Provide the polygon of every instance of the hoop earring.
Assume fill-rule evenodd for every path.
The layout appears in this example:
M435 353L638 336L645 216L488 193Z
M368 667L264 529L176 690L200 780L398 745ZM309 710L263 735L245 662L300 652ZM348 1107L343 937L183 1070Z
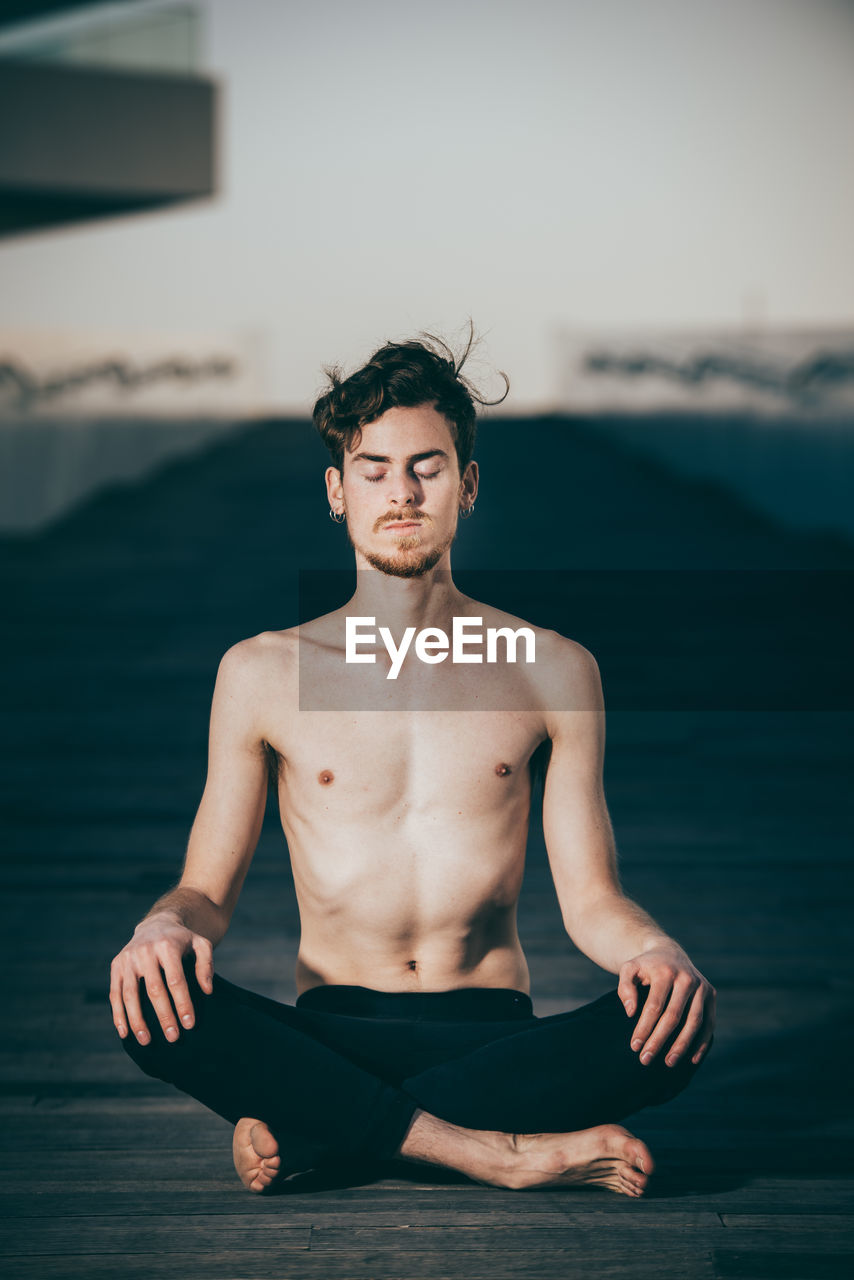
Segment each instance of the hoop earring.
M346 517L344 512L335 512L330 506L329 512L329 516L335 523L340 524L345 521Z
M469 518L473 513L475 504L473 501L469 506L464 508L460 508L460 518L465 519Z

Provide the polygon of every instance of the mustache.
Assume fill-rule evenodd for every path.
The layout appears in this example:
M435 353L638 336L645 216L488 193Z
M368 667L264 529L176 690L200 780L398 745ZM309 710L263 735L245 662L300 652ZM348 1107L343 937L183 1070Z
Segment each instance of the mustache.
M402 516L397 513L388 513L376 521L374 529L376 531L393 524L415 521L425 522L429 521L429 517L423 512L419 510L415 510Z

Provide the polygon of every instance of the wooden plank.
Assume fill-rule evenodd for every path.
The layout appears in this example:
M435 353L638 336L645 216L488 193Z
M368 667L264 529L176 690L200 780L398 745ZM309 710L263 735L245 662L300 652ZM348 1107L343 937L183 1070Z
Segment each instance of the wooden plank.
M265 1248L272 1251L308 1250L311 1226L295 1226L281 1216L198 1214L176 1220L174 1216L165 1217L151 1213L141 1217L122 1219L96 1216L42 1219L35 1233L29 1221L8 1223L0 1227L0 1257L71 1256L83 1252L94 1255L144 1251L186 1253L216 1253L220 1247L232 1250Z
M817 1233L824 1240L828 1235L848 1237L854 1248L854 1213L846 1214L821 1213L811 1214L788 1213L775 1215L728 1212L720 1215L725 1227L750 1232L770 1232L786 1235L796 1233L800 1236L815 1241Z
M709 1249L699 1243L670 1250L658 1234L642 1245L617 1246L594 1235L554 1249L501 1255L487 1251L459 1248L451 1251L441 1246L429 1252L412 1241L404 1251L394 1246L363 1251L354 1248L346 1252L288 1252L286 1262L261 1250L221 1251L215 1254L161 1254L140 1251L110 1255L84 1254L54 1258L35 1255L27 1259L10 1259L4 1266L4 1280L69 1280L87 1277L115 1280L117 1273L125 1280L187 1280L188 1273L216 1280L283 1280L354 1280L443 1280L465 1276L467 1280L513 1280L517 1277L536 1278L593 1274L608 1280L634 1280L649 1275L649 1258L655 1256L655 1280L716 1280Z
M237 1202L228 1194L149 1193L147 1185L144 1203L130 1192L119 1193L76 1195L73 1203L64 1205L59 1194L3 1199L3 1217L17 1222L29 1219L81 1220L118 1218L128 1220L184 1218L203 1219L213 1215L239 1225L270 1216L285 1220L287 1227L356 1228L369 1224L371 1228L444 1227L478 1228L499 1216L502 1223L517 1229L583 1227L602 1229L646 1230L665 1215L669 1229L675 1226L722 1229L720 1214L709 1210L687 1210L624 1199L624 1208L598 1198L591 1203L576 1195L551 1204L514 1203L506 1199L469 1207L455 1198L435 1207L425 1207L416 1190L410 1192L393 1206L372 1202L369 1188L362 1197L345 1208L293 1203L288 1197L246 1195Z
M107 1186L114 1178L121 1179L132 1175L139 1185L149 1177L164 1178L180 1182L191 1175L200 1180L226 1175L236 1180L229 1152L218 1148L190 1150L163 1146L159 1154L155 1151L144 1153L108 1150L70 1151L55 1149L47 1163L43 1151L17 1153L15 1169L7 1161L0 1162L0 1183L14 1185L17 1180L52 1178L62 1181L99 1174Z
M585 1220L568 1224L543 1226L522 1221L507 1226L495 1215L484 1215L477 1224L446 1223L430 1226L423 1224L405 1224L392 1227L375 1225L331 1226L321 1222L311 1227L311 1249L313 1253L335 1253L394 1248L424 1250L439 1246L451 1255L463 1250L495 1252L499 1256L517 1253L556 1253L565 1249L575 1253L583 1249L593 1258L609 1224ZM644 1221L627 1215L618 1222L612 1219L610 1225L620 1239L619 1248L614 1248L612 1235L610 1242L615 1253L634 1254L645 1248L650 1239L660 1234L658 1224L650 1220ZM684 1241L679 1241L680 1232L689 1232L692 1242L701 1238L708 1243L725 1230L717 1215L708 1214L674 1222L669 1218L670 1245L676 1253L684 1251Z
M770 1217L854 1213L854 1193L850 1180L766 1180L721 1190L708 1181L687 1195L682 1187L655 1186L641 1201L629 1200L600 1189L514 1193L462 1185L451 1187L376 1183L330 1191L301 1192L293 1188L285 1195L254 1197L241 1187L235 1175L199 1177L190 1173L169 1179L153 1172L143 1180L106 1175L96 1178L93 1170L56 1178L51 1172L18 1181L10 1177L0 1190L0 1205L4 1217L102 1214L287 1212L289 1221L351 1222L363 1219L392 1225L413 1219L430 1223L452 1216L462 1221L499 1211L504 1218L555 1219L649 1214L669 1221L684 1214L751 1212ZM145 1187L145 1199L140 1198L140 1186Z
M323 1221L297 1224L273 1215L196 1214L180 1220L153 1214L124 1220L96 1217L43 1220L35 1236L31 1224L7 1224L0 1235L0 1257L33 1256L71 1256L82 1251L91 1254L146 1251L217 1253L221 1247L230 1249L307 1250L335 1252L409 1247L430 1252L439 1246L453 1253L459 1249L477 1251L495 1249L502 1253L573 1249L593 1241L609 1228L626 1236L625 1248L638 1247L659 1228L654 1221L626 1214L544 1224L521 1218L509 1225L494 1214L483 1214L474 1222L459 1223L449 1208L444 1221L385 1224L330 1225ZM694 1214L668 1218L668 1229L675 1241L681 1232L690 1231L694 1240L703 1229L703 1238L713 1238L725 1230L716 1214ZM629 1237L639 1242L630 1246Z
M738 1246L717 1248L712 1251L715 1280L849 1280L854 1268L854 1254L849 1250L830 1250L817 1252L813 1249L804 1250L784 1248L776 1249L749 1246L740 1241Z

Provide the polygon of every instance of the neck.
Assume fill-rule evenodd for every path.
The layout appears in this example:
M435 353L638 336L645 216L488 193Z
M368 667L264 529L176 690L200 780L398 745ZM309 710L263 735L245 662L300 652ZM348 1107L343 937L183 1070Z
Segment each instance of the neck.
M357 562L357 589L344 610L350 616L376 617L378 625L388 626L396 636L410 625L418 630L431 626L450 632L453 617L465 612L463 605L467 598L458 590L453 581L449 562L442 567L438 566L415 578L398 578Z

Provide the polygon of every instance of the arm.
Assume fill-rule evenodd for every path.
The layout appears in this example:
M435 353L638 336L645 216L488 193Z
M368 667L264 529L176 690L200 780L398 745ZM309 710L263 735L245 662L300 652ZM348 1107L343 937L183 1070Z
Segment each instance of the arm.
M606 970L619 974L618 993L629 1017L637 1010L636 983L651 988L633 1035L632 1045L646 1065L681 1026L665 1060L672 1066L693 1045L693 1061L698 1062L708 1048L713 1033L715 993L676 941L669 937L652 918L624 894L619 881L615 843L603 789L605 718L600 675L595 658L583 647L563 639L555 660L563 665L560 698L553 699L555 705L579 709L551 711L547 717L552 749L544 785L543 822L547 851L565 926L578 948Z
M179 1022L189 1029L194 1023L194 1013L181 958L190 951L196 954L196 975L202 990L211 993L213 985L213 949L225 935L260 835L266 800L267 775L263 740L260 735L262 702L256 648L251 639L231 647L220 662L212 703L206 785L191 832L179 885L160 898L138 925L131 940L112 961L110 996L114 1025L123 1039L130 1028L143 1045L150 1039L139 1001L139 979L143 982L168 1040L177 1040Z

